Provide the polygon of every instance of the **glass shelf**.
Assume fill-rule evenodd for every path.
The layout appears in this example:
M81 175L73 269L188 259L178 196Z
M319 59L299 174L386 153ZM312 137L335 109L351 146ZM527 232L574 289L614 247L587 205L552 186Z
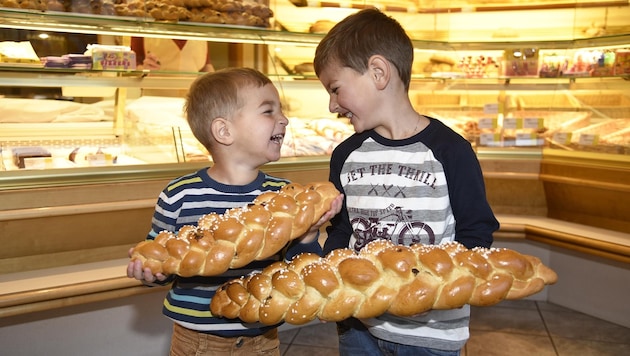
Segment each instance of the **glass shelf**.
M0 27L8 28L67 32L78 32L88 34L101 34L106 35L156 37L205 40L216 42L236 42L241 43L316 46L324 35L300 32L293 32L253 27L187 22L170 22L156 21L150 18L77 14L79 13L48 12L0 8ZM600 47L627 45L630 41L630 34L614 35L570 40L552 41L485 41L465 42L413 40L414 46L419 49L446 51L501 50L518 46L531 46L540 49L556 49Z
M0 12L0 27L33 30L57 31L62 32L124 36L158 37L197 40L206 40L216 42L230 42L264 44L283 44L316 45L321 39L321 35L305 33L296 33L252 27L188 22L168 22L156 21L150 18L140 18L117 16L93 15L87 15L75 13L51 12L45 12L30 10L18 10L2 8Z
M154 89L165 88L187 88L200 73L168 73L162 72L158 74L147 71L91 71L72 69L17 67L0 66L0 86L19 86L52 87L66 86L148 88ZM620 77L563 77L555 78L521 77L472 78L458 77L430 77L419 75L412 75L412 86L430 85L447 87L452 90L549 90L568 89L615 90L626 90L630 84L628 76ZM267 75L273 79L310 85L318 78L313 75L275 75L271 73Z

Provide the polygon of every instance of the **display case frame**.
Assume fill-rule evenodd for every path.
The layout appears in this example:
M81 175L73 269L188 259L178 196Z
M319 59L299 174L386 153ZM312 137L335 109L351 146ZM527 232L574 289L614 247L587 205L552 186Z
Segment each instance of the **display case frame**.
M314 48L324 35L275 29L252 28L237 26L155 21L150 19L5 9L0 7L0 27L6 28L74 32L127 37L131 36L164 37L234 43L257 46L304 46ZM167 73L163 76L143 71L105 71L57 70L26 68L0 67L0 86L48 86L117 87L115 118L112 125L111 137L119 137L124 134L125 120L123 112L128 89L149 88L187 88L199 73ZM548 91L559 93L585 91L600 95L612 92L630 93L629 77L625 75L593 77L560 77L552 78L499 76L490 78L467 78L447 76L434 77L415 73L412 77L412 91L435 96L456 92L469 93L481 92L496 96L502 93ZM211 163L185 162L126 166L71 168L67 169L4 171L0 172L0 191L38 189L59 186L92 185L172 178L183 172L188 172ZM524 183L528 188L521 191L537 196L535 205L501 201L493 202L498 206L504 206L507 212L547 214L543 183L538 178L545 150L541 147L503 148L484 147L477 150L480 161L489 168L483 170L490 186L501 185L507 181ZM502 50L508 48L534 46L539 49L561 49L565 50L630 45L630 32L591 37L576 36L568 39L507 41L495 38L477 41L412 39L413 45L418 51L443 52ZM322 92L321 86L314 75L277 73L270 58L257 58L254 64L262 69L276 82L285 87L295 87ZM291 175L293 171L317 170L322 178L326 178L327 156L286 158L265 167L275 172ZM526 161L529 171L514 173L514 167L507 168L495 162ZM607 155L598 155L599 166L616 165ZM424 113L426 107L419 105L418 110ZM439 16L435 14L419 14L416 16ZM326 102L321 102L322 108L327 108Z

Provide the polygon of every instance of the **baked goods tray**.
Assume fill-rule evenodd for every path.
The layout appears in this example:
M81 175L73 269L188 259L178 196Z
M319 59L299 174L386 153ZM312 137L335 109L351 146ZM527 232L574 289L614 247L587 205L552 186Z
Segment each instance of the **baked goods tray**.
M275 0L275 5L272 5L276 27L287 31L301 33L309 33L312 25L319 21L325 21L333 23L337 23L349 15L360 10L358 7L298 6L288 0ZM432 22L422 21L418 21L417 12L389 12L388 14L396 19L403 27L412 39L431 38L435 32Z
M314 7L353 8L353 9L378 8L383 11L388 12L425 13L460 12L485 11L492 11L565 8L591 7L623 5L628 6L628 0L537 0L533 1L525 0L437 0L422 1L386 0L377 1L345 0L325 0L321 1L313 0L294 0L297 4Z

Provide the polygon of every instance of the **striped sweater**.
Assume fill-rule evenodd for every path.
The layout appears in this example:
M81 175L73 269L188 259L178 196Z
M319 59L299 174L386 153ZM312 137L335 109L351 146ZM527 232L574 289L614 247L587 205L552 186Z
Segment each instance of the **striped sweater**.
M486 199L484 181L479 163L469 143L438 120L430 118L430 125L415 136L401 140L388 140L372 130L353 135L336 148L331 158L330 179L346 197L341 213L332 219L323 253L339 248L349 247L358 251L370 241L377 239L386 239L402 245L421 244L438 244L443 242L457 240L469 248L477 246L489 247L492 242L492 233L498 229L498 223ZM456 310L434 311L418 317L402 318L387 314L379 318L362 320L374 336L396 343L447 350L460 350L468 338L469 306Z
M224 213L227 209L245 206L264 191L277 191L289 181L260 173L253 183L242 186L235 186L222 184L212 179L205 168L196 172L171 181L159 196L152 221L152 227L147 239L153 239L161 231L166 230L175 232L185 225L195 225L201 216L214 212L220 214ZM172 287L164 301L163 314L184 327L201 332L227 337L260 335L276 326L265 326L261 324L244 324L239 321L213 317L209 310L210 301L218 287L223 283L261 269L274 262L282 259L282 255L279 253L266 260L256 261L240 269L229 270L220 276L183 278L178 276L172 276ZM286 250L285 260L289 260L295 255L302 252L313 252L321 255L321 248L316 240L309 244L292 243Z

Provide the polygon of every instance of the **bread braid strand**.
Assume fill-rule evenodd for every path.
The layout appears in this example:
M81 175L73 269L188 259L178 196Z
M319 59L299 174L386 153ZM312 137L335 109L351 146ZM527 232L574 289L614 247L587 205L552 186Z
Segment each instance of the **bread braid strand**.
M304 324L316 318L326 321L339 321L350 317L365 318L376 317L386 313L401 316L411 316L435 309L456 309L468 304L476 306L490 306L507 299L520 299L539 292L547 285L556 283L557 274L535 257L504 248L480 248L468 249L456 242L434 245L399 246L385 240L378 240L370 243L357 254L348 249L335 250L323 258L312 254L301 254L289 263L278 262L255 274L228 282L219 288L210 305L211 313L216 317L239 318L245 322L260 322L270 325L285 321L291 324Z
M266 192L258 196L252 203L245 207L229 209L223 214L207 214L200 218L197 226L184 226L176 233L165 231L158 234L154 240L146 240L139 243L133 249L131 260L141 260L144 268L150 268L152 273L175 274L185 277L196 276L214 276L222 274L229 269L240 268L255 260L262 260L273 255L285 247L287 243L303 235L330 209L332 201L340 194L331 182L315 182L305 185L294 183L286 185L276 192Z

